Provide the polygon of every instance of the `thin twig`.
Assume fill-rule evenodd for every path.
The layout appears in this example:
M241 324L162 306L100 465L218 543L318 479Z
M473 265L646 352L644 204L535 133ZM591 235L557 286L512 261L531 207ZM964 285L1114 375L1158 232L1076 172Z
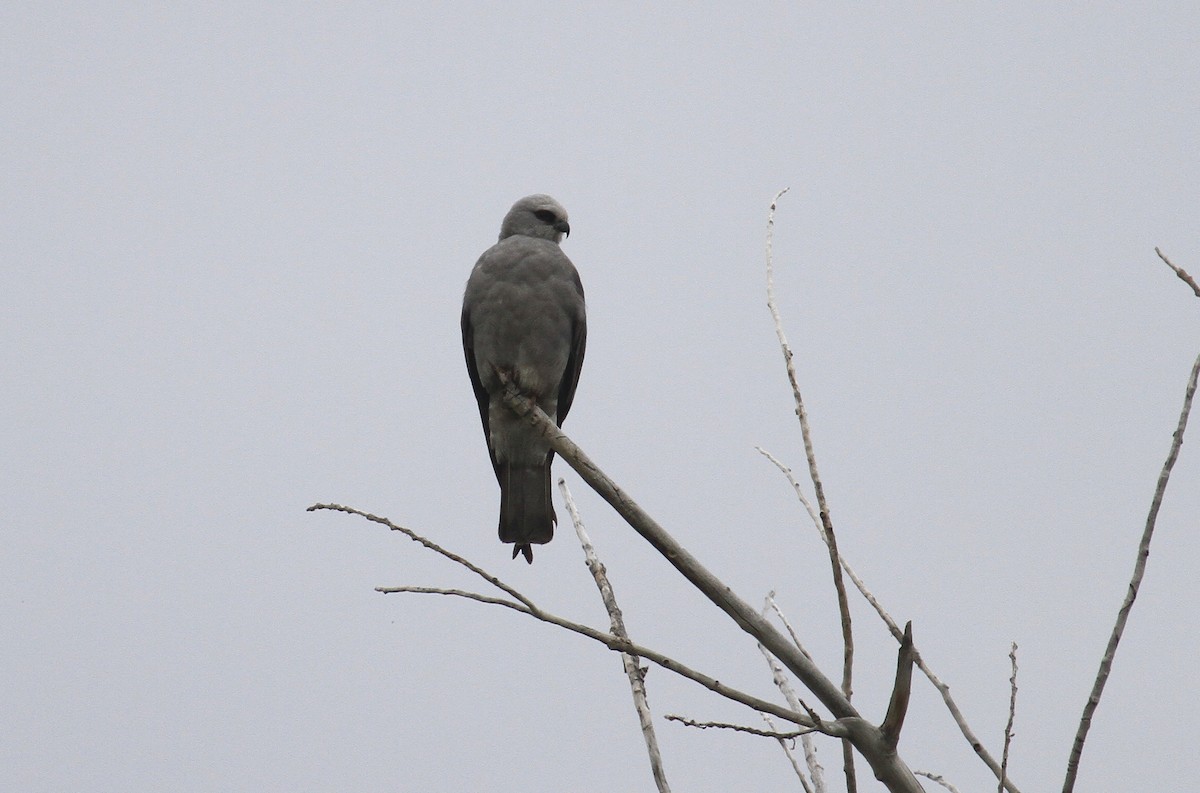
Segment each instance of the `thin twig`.
M1200 297L1200 284L1197 284L1196 280L1182 268L1172 263L1168 257L1157 247L1154 248L1156 254L1175 272L1177 276L1191 287L1197 297Z
M819 516L804 492L792 469L787 466L770 452L759 446L755 446L756 450L776 466L788 479L801 503L804 507L817 529L823 543L828 544L824 527ZM845 564L843 559L843 568Z
M791 708L796 711L805 710L815 723L820 723L820 718L795 692L783 669L775 658L759 642L758 647L765 659L771 672L773 681ZM810 736L804 736L801 740L806 762L816 793L825 793L824 770L816 757L816 747ZM764 616L769 610L773 610L786 627L794 642L801 652L807 654L800 642L796 633L774 599L774 592L770 592L765 599L763 610Z
M1004 737L1001 768L1001 776L997 793L1003 793L1004 783L1007 777L1007 772L1010 747L1013 735L1017 692L1017 644L1013 641L1009 656L1011 664L1010 691L1010 697L1008 718L1004 733Z
M852 699L852 678L854 647L851 619L845 587L842 578L836 539L816 460L807 414L799 386L792 353L784 332L781 317L774 298L773 265L773 241L774 215L778 201L789 189L785 188L776 194L768 212L766 254L768 307L774 322L776 333L784 358L787 375L793 391L795 411L800 423L810 474L817 500L821 521L826 533L832 573L835 586L843 636L843 662L842 691L848 702ZM843 745L843 750L848 793L857 793L856 778L851 748L848 743Z
M1171 471L1176 461L1183 439L1200 371L1200 355L1191 369L1183 406L1166 461L1161 469L1149 512L1139 545L1133 574L1099 667L1098 673L1086 703L1068 761L1063 793L1072 793L1077 776L1081 755L1093 715L1098 705L1113 664L1115 653L1145 572L1150 545L1159 511Z
M782 623L796 646L805 656L811 658L811 656L800 641L797 633L786 616L782 611L775 599L775 593L772 589L765 598L763 614L765 615L768 609L774 612L778 618Z
M771 671L774 682L784 696L790 707L797 712L802 710L807 713L814 724L819 728L825 723L816 712L797 696L780 664L760 642L757 647L763 655ZM823 770L815 755L816 750L810 737L805 735L802 739L802 747L804 751L807 765L815 787L819 793L823 793L825 787L823 777Z
M926 676L939 692L943 701L961 732L977 755L988 767L999 780L1006 776L1002 770L1000 765L985 747L972 730L951 694L949 685L943 682L930 668L924 661L919 652L916 650L915 659L917 666ZM1003 779L1004 788L1010 793L1022 793L1010 779Z
M503 606L592 639L615 651L627 653L648 660L674 673L691 680L726 698L739 702L755 710L768 713L804 727L814 727L814 721L806 716L737 690L651 649L558 616L541 609L520 593L456 554L446 550L410 529L395 524L388 520L354 508L335 504L315 504L306 511L331 510L360 516L404 534L428 549L433 550L471 570L515 598L515 602L463 590L426 587L377 587L377 591L387 594L396 593L435 594L461 597L488 604ZM827 733L842 738L848 732L842 725L830 724Z
M700 729L707 729L711 728L726 729L763 737L767 737L782 740L788 740L817 731L816 728L807 728L795 731L781 732L762 730L744 725L719 722L698 722L688 718L668 713L664 718L670 721L674 721L684 725Z
M569 489L564 479L559 478L558 484L585 555L585 563L593 577L610 618L611 633L622 639L629 640L622 615L604 565L600 562ZM652 773L659 793L671 793L665 773L645 689L644 671L636 657L624 652L620 654L630 685L634 704L648 752Z
M805 793L818 793L811 785L793 750L793 744L786 739L778 738L778 742L793 768ZM774 721L768 714L759 714L771 731L778 732ZM807 734L800 737L805 741L811 741L811 737Z
M526 614L534 614L527 606L519 603L471 591L449 588L418 586L396 586L394 587L376 587L375 591L386 594L406 593L419 594L430 594L459 597L491 605L499 605Z
M914 774L928 778L953 793L959 793L958 789L941 775L921 770L914 770Z
M895 621L881 605L862 580L839 552L838 557L842 568L863 597L887 625L894 638L901 642L904 634ZM760 447L755 447L757 451L769 460L787 478L798 498L808 513L823 543L828 546L826 531L820 519L805 496L801 487L792 470L770 452Z
M490 584L500 589L522 603L532 612L536 612L537 608L533 603L515 589L468 560L448 550L407 528L393 523L388 519L347 506L330 503L319 503L306 508L309 512L321 510L337 511L349 514L354 514L408 536L412 540L477 574Z
M386 594L407 593L456 596L487 604L503 606L594 640L615 651L629 654L652 662L667 670L698 683L713 692L761 712L766 712L805 728L817 729L809 717L737 690L664 655L654 650L539 609L530 609L523 604L462 590L428 587L399 586L395 587L377 587L376 591ZM821 731L838 738L845 737L849 732L848 726L835 722L823 722Z
M944 703L961 732L971 747L999 780L1001 773L1000 763L993 757L975 734L951 694L950 689L932 670L924 660L919 651L914 648L916 665L939 692ZM897 641L903 641L903 632L894 619L884 608L843 556L838 555L844 571L860 593L877 614ZM825 533L820 521L805 497L791 469L765 449L755 448L784 474L812 519L818 533L824 542ZM1022 793L1010 779L1004 784L1008 793ZM795 635L788 626L794 640Z

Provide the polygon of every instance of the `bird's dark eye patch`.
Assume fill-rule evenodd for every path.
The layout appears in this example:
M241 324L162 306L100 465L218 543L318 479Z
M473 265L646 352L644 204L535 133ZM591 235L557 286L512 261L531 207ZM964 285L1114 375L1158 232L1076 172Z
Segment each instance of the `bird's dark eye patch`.
M557 220L556 215L551 210L543 209L534 211L535 217L548 224L554 224Z

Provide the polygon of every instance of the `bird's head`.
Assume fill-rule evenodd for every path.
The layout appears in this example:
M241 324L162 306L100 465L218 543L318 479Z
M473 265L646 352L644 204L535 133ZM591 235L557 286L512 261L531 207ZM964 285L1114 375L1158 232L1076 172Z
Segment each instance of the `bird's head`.
M504 218L499 236L501 240L514 235L534 237L559 243L564 236L569 236L570 230L567 212L556 200L546 194L536 194L522 198L515 203Z

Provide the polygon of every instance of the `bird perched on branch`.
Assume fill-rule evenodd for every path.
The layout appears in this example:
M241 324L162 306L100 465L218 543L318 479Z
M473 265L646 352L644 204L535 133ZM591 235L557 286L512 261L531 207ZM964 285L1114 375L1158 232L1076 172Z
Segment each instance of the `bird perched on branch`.
M501 372L510 379L520 393L531 399L560 426L571 407L585 351L586 327L584 292L577 271L558 244L570 231L566 209L548 195L536 194L518 200L503 219L498 242L482 254L471 273L465 290L461 320L465 359L478 405L490 456L501 491L499 534L501 542L514 544L513 559L520 553L532 564L532 545L550 542L557 519L552 505L550 469L554 454L545 438L507 407L502 398Z

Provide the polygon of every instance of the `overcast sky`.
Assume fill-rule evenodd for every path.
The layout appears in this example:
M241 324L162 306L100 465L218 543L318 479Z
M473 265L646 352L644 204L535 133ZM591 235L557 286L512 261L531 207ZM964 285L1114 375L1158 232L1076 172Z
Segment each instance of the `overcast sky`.
M458 322L464 281L514 199L545 191L568 207L573 233L564 244L587 288L590 344L567 432L675 536L753 604L773 588L820 666L837 677L841 640L825 553L784 478L753 449L760 445L800 469L804 452L765 299L763 242L769 201L784 186L774 245L779 303L792 341L842 551L899 621L913 620L918 647L995 754L1007 716L1009 642L1019 643L1019 696L1010 773L1025 792L1059 789L1072 737L1119 604L1200 339L1200 303L1154 254L1155 246L1200 276L1200 13L1191 4L772 4L314 3L296 4L5 4L0 11L0 524L0 789L18 791L628 791L653 789L620 658L599 646L509 611L451 598L374 593L376 585L484 586L458 568L371 522L304 508L328 500L388 516L479 562L548 609L602 628L608 624L569 526L526 567L496 540L498 497L462 356ZM1084 755L1079 790L1181 791L1199 777L1200 440L1185 444L1160 515L1149 569ZM745 691L778 700L759 652L560 463L612 579L633 637ZM799 790L775 743L657 720L666 769L675 791ZM943 774L965 793L995 788L931 687L919 679L899 750L909 765ZM882 720L893 675L895 644L856 597L856 702L866 717ZM757 715L655 667L647 678L653 711L760 725ZM840 776L839 747L818 743L828 776ZM862 791L880 790L860 761Z

